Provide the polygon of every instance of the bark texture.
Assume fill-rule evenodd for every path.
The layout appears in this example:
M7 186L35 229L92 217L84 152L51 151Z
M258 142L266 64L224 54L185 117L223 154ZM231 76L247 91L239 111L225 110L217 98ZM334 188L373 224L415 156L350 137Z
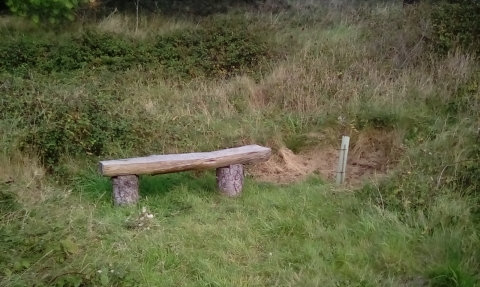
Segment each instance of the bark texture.
M222 193L228 196L236 196L240 194L242 190L243 186L244 178L244 171L243 164L236 164L228 166L217 168L216 173L217 185L221 193Z
M122 175L124 176L112 177L113 187L113 199L115 205L127 205L136 203L139 198L139 181L137 175Z

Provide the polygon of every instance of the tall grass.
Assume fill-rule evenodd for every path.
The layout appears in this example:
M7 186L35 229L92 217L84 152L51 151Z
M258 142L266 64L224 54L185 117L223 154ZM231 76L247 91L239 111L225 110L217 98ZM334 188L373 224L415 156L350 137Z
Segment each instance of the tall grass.
M250 11L207 18L200 22L162 17L142 17L138 31L132 16L116 14L84 26L66 27L61 37L81 32L87 28L145 41L231 17L232 23L240 18L251 27L260 28L275 57L252 74L242 73L226 78L173 79L161 68L134 67L114 72L107 70L80 70L62 74L43 75L30 70L20 76L4 73L0 78L0 90L11 102L0 99L0 176L1 239L0 282L5 286L335 286L477 286L480 254L478 228L478 154L479 67L476 59L459 51L443 57L432 54L425 39L429 33L428 11L421 8L406 12L395 3L353 5L347 1L331 1L326 4L310 1L294 1L289 9L277 13ZM379 153L392 168L384 181L345 191L313 176L305 181L289 186L259 183L249 177L243 197L233 200L219 197L213 190L214 178L211 172L198 176L188 173L141 178L142 203L136 207L117 209L110 207L110 183L95 174L95 160L152 154L208 150L249 143L266 144L277 150L285 146L299 152L309 143L297 140L310 133L321 134L317 149L337 144L341 135L351 135L351 158L368 158L369 154ZM51 106L33 106L43 113L58 111L75 99L95 100L108 110L100 116L113 126L120 126L130 134L106 140L103 155L62 154L56 170L47 172L34 152L20 151L26 134L40 126L23 107L37 101ZM13 41L30 37L52 37L17 19L1 18L0 36ZM63 143L74 147L79 144L72 141Z

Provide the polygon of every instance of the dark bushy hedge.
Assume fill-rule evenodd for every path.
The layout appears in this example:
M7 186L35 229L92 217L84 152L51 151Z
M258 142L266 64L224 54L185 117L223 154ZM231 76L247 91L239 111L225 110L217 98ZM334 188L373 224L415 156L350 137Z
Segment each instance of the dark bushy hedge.
M218 13L226 13L230 8L239 7L250 7L255 8L262 4L267 0L143 0L139 2L140 7L143 11L156 12L164 14L184 14L198 16L207 16ZM136 10L135 1L127 0L105 0L103 3L105 8L110 9L118 8L121 11L132 12ZM284 7L288 6L285 0L276 0L275 5L279 7Z
M441 53L446 53L456 48L461 48L465 50L476 54L480 53L480 0L446 0L444 1L435 1L432 15L433 35L433 42L437 51Z
M203 27L193 30L180 30L167 35L162 35L148 41L133 40L119 35L89 31L73 36L50 40L45 38L28 37L0 42L0 72L21 75L31 71L43 74L60 73L66 73L83 69L106 69L114 71L123 71L136 66L155 67L163 68L167 76L172 77L190 78L200 76L210 77L225 76L231 76L238 73L254 73L260 65L273 56L260 31L254 31L246 28L247 24L242 20L237 21L217 19L206 23Z

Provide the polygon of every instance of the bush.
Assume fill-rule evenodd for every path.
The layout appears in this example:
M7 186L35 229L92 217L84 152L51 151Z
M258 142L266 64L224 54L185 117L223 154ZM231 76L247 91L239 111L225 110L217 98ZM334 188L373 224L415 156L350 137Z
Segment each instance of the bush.
M197 77L228 77L240 73L255 74L258 67L265 63L273 55L265 41L261 39L260 31L251 31L246 28L247 23L243 21L225 20L221 19L207 23L202 29L187 31L180 31L165 37L159 37L154 46L153 55L170 74L179 76L184 78Z
M106 68L110 70L125 70L131 67L135 64L144 64L149 62L149 58L144 55L138 55L138 51L142 51L141 47L142 43L138 44L128 39L110 34L104 34L92 31L87 31L77 36L68 36L61 40L39 39L27 37L17 40L6 41L0 44L0 69L7 73L18 74L23 74L27 71L32 70L41 74L62 73L69 72L81 69L97 69Z
M160 66L164 69L166 76L180 78L227 76L232 76L239 73L255 73L260 66L273 56L266 42L261 39L261 32L246 28L247 22L241 20L232 20L212 19L196 30L181 30L163 36L158 36L152 41L132 40L119 35L87 31L76 36L66 36L61 39L46 39L38 40L34 37L0 42L0 72L20 75L24 75L31 71L43 74L64 73L80 70L107 69L111 71L124 71L136 66L153 67Z
M143 125L124 115L114 111L116 106L123 100L113 94L100 93L96 91L82 93L78 95L63 96L47 88L40 92L43 88L29 81L13 81L11 85L0 101L0 120L16 119L18 127L23 131L19 141L20 150L37 154L49 171L54 171L63 156L98 156L111 154L114 148L127 149L141 140L140 136L148 124Z
M444 146L440 148L431 147L417 150L397 172L377 185L366 184L361 190L360 194L374 201L374 203L390 210L400 211L423 210L429 208L435 200L443 195L448 195L454 192L480 202L480 143L476 143L474 138L466 139L462 147L462 159L453 158L447 158L449 154L447 150L460 149L456 144L458 135L452 135L452 138L444 139L435 144ZM478 203L476 212L480 211Z
M271 2L264 0L185 0L181 1L173 0L143 0L138 2L140 7L143 11L158 12L169 15L176 14L185 14L191 16L199 16L203 17L212 15L218 13L226 13L232 8L240 6L257 8L266 2ZM133 12L136 8L136 4L135 1L127 0L117 0L115 1L104 1L106 8L111 9L117 8L121 11ZM279 7L288 7L286 0L276 0L274 5L270 4L272 8Z
M436 4L432 14L433 38L432 36L433 43L437 51L441 53L445 53L459 47L473 53L480 53L480 1L476 0L447 0Z
M51 24L55 24L67 19L72 21L75 17L74 10L87 1L83 0L38 0L34 1L14 0L7 0L6 3L12 13L19 16L31 18L33 22L38 23L48 20Z

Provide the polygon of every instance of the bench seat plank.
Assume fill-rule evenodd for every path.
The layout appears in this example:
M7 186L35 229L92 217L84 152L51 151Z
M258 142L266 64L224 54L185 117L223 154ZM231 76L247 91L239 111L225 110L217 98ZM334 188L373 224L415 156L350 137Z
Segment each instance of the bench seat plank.
M232 148L210 152L189 153L179 154L155 155L143 157L115 160L99 161L99 174L111 177L125 175L137 175L146 174L150 175L171 173L192 170L203 170L223 167L236 164L252 164L267 161L271 155L271 149L257 145L249 145L241 147Z

